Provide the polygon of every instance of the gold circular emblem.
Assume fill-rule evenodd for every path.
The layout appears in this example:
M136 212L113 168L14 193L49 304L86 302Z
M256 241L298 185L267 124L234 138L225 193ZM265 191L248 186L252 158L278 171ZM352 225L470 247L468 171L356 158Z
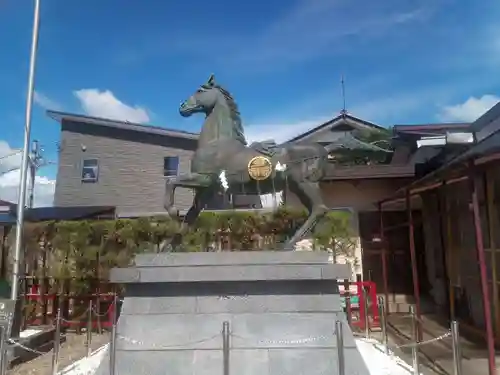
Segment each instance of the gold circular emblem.
M267 179L272 173L272 165L271 161L267 158L263 156L256 156L249 161L248 166L248 172L251 178L255 180L260 181Z

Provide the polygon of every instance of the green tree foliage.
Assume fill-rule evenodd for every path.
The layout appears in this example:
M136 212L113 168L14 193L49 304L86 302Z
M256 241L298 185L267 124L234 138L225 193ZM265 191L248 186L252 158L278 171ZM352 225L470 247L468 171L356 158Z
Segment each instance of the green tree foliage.
M361 130L353 131L352 135L358 140L368 145L376 146L387 151L377 151L362 149L358 149L354 150L350 149L343 150L339 150L333 153L331 161L332 162L339 165L349 166L356 165L365 165L384 164L389 162L393 148L392 140L393 134L392 128L386 128L388 129L373 130L373 129L362 131Z

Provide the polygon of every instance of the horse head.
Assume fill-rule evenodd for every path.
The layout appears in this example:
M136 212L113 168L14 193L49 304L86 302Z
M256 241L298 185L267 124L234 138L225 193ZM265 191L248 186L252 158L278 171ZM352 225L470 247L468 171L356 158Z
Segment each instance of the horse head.
M221 91L215 81L214 75L212 74L206 83L200 86L200 87L197 91L181 104L179 111L182 117L188 117L196 113L200 113L209 114L214 108L219 101L224 99L223 93Z
M205 83L192 95L182 103L179 109L181 116L188 117L196 113L204 113L207 117L201 131L200 140L205 139L204 135L208 134L208 139L212 140L215 138L233 138L246 145L240 114L237 106L233 98L230 93L215 82L214 75L211 75L206 83Z

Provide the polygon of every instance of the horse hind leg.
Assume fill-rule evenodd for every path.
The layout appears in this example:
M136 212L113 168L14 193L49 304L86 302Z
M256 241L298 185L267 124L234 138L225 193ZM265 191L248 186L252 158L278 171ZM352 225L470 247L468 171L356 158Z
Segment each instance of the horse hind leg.
M294 250L295 244L300 240L313 228L317 221L321 219L329 210L323 201L319 184L319 182L312 182L307 180L303 181L293 179L293 174L289 185L290 191L297 196L303 205L307 208L309 215L305 222L294 234L291 239L287 241L284 247L285 250Z

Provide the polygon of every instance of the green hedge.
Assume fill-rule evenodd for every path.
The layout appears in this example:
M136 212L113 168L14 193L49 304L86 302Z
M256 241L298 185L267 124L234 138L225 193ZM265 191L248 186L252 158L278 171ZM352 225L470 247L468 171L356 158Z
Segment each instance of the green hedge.
M158 251L162 243L169 240L177 231L179 223L166 217L147 218L101 221L92 220L65 222L47 222L26 225L25 236L27 248L25 260L32 275L39 277L70 278L79 279L106 278L110 268L117 266L128 266L136 253ZM216 244L214 250L276 250L306 219L305 212L286 209L280 209L274 212L260 213L256 211L242 212L235 211L219 212L202 212L193 229L184 236L182 251L206 251L210 244ZM352 250L351 213L344 211L333 211L317 224L312 234L315 249L320 250L335 247L336 252L346 253ZM13 240L13 233L9 241Z

